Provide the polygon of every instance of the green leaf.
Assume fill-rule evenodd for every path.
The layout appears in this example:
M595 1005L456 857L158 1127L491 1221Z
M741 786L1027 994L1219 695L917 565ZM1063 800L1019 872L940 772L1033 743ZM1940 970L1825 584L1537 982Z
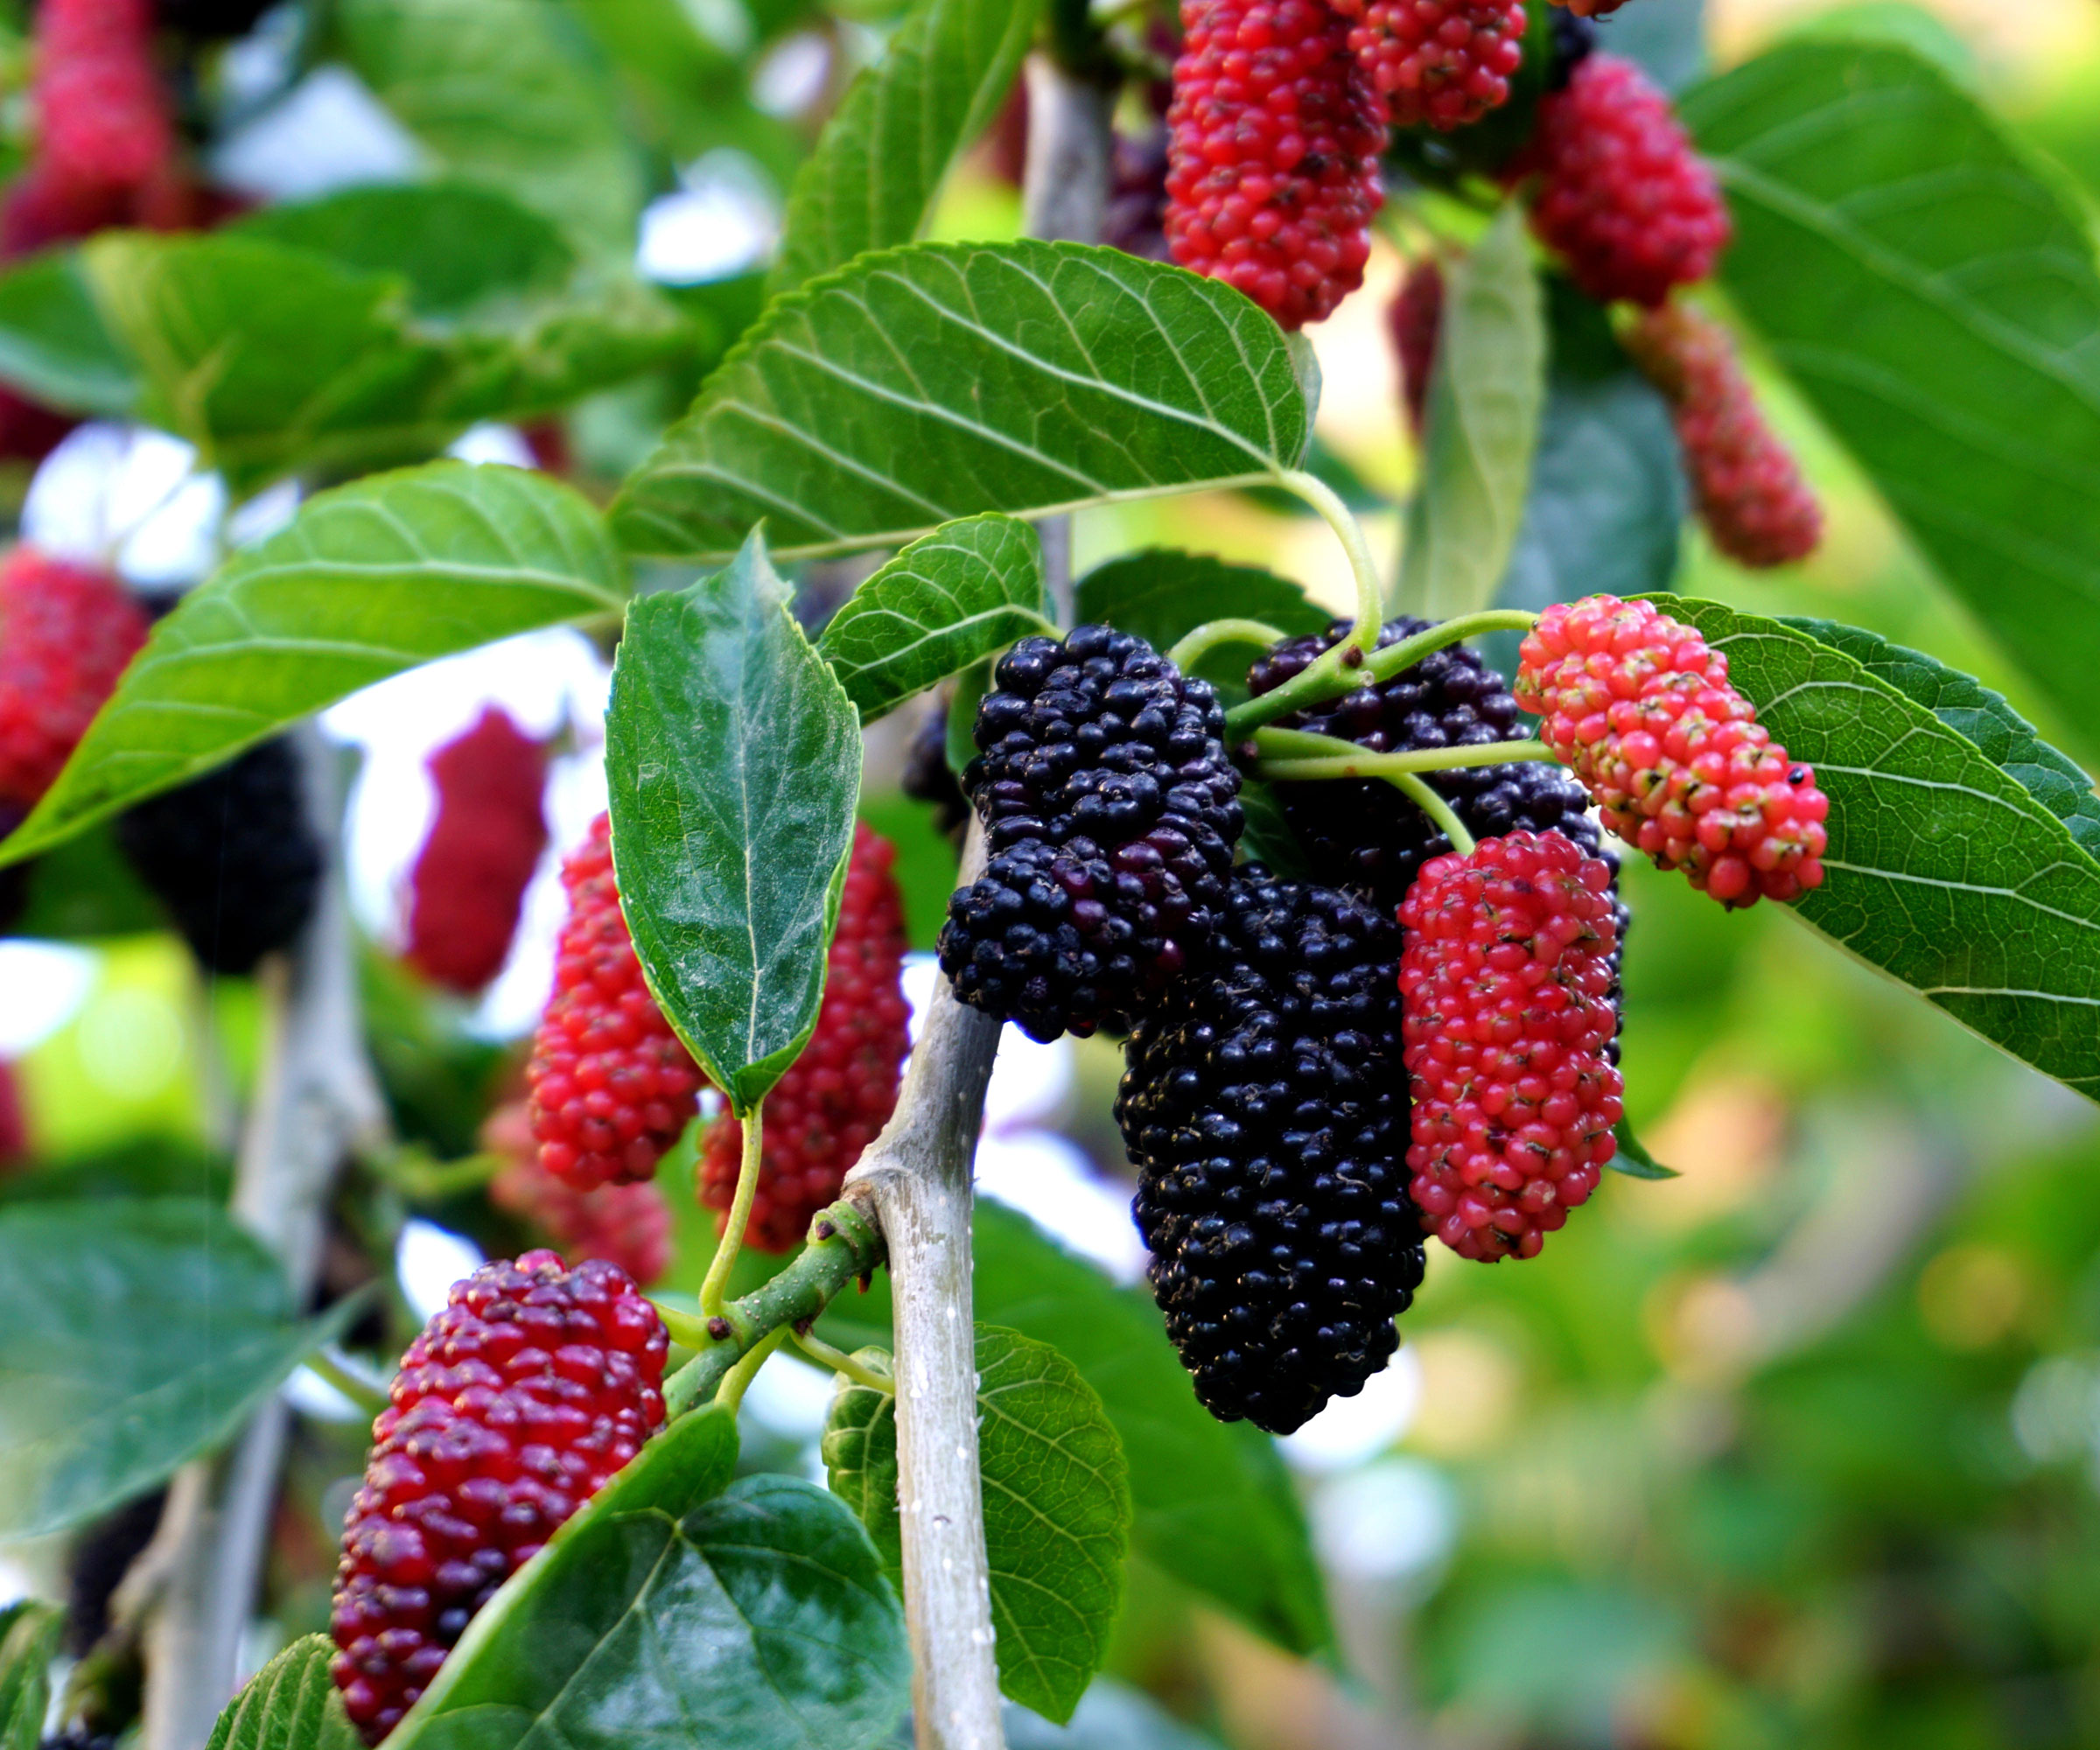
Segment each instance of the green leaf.
M1614 1130L1618 1149L1608 1164L1612 1170L1628 1177L1647 1180L1668 1180L1682 1176L1678 1172L1658 1162L1640 1141L1629 1122L1622 1119Z
M220 1713L206 1750L358 1750L360 1740L343 1708L340 1695L328 1672L335 1648L327 1636L316 1634L299 1638L267 1663Z
M412 666L541 626L618 609L626 590L625 568L592 508L574 490L536 472L447 461L363 480L315 496L284 530L234 556L158 625L58 780L27 822L0 844L0 864L34 853L130 803L198 775L308 714Z
M1545 392L1546 337L1541 291L1519 204L1511 200L1476 247L1451 274L1438 355L1431 382L1422 481L1409 514L1398 598L1407 611L1440 620L1488 606L1508 566L1523 519Z
M1104 248L1026 241L999 245L917 244L870 255L776 301L705 385L692 410L628 482L614 508L615 528L631 549L675 556L726 554L762 516L784 554L836 552L900 541L956 518L998 509L1021 514L1264 478L1303 455L1309 420L1284 335L1257 306L1223 284Z
M727 1745L741 1750L824 1750L876 1743L893 1726L908 1701L908 1656L901 1613L865 1533L843 1504L801 1479L758 1474L729 1483L737 1452L734 1418L713 1407L680 1418L662 1433L479 1613L425 1694L388 1740L391 1750L499 1750L558 1744L567 1750L633 1750L635 1746Z
M1090 571L1078 584L1075 612L1079 623L1107 624L1144 638L1163 653L1200 625L1219 619L1239 618L1264 622L1291 636L1325 631L1335 616L1306 598L1301 586L1262 569L1174 550L1153 549L1123 556ZM1192 672L1214 684L1228 707L1247 696L1246 672L1261 653L1257 647L1236 643L1217 648L1200 660Z
M122 854L110 825L106 823L66 839L27 867L28 904L6 933L10 935L66 941L90 941L154 932L166 928L167 912Z
M1740 613L1721 604L1669 597L1661 605L1695 626L1727 657L1732 682L1758 706L1760 719L1796 759L1811 763L1831 804L1825 882L1792 909L1854 954L1916 990L1981 1036L2090 1097L2100 1099L2100 868L2057 816L1957 730L1844 651L1778 620Z
M1094 1266L1068 1254L1015 1211L980 1200L975 1214L976 1312L986 1322L1012 1327L1061 1352L1099 1395L1124 1446L1133 1499L1132 1550L1285 1648L1305 1654L1330 1651L1334 1644L1321 1579L1295 1493L1270 1439L1247 1424L1221 1424L1202 1409L1161 1327L1159 1314L1147 1294L1114 1285Z
M143 1200L21 1204L0 1209L0 1536L37 1536L82 1522L158 1483L186 1460L229 1438L308 1352L330 1338L361 1303L345 1302L321 1321L298 1320L279 1264L212 1204L163 1197Z
M624 908L648 983L681 1036L738 1114L747 1114L793 1060L815 1026L852 835L863 752L858 718L845 690L789 614L788 593L755 530L731 566L682 592L642 598L633 604L616 660L606 727L606 759L615 864Z
M1131 1506L1123 1446L1096 1394L1058 1351L1013 1331L980 1324L975 1326L981 1471L991 1606L1001 1689L1009 1698L1060 1723L1067 1721L1106 1657L1110 1633L1122 1601ZM840 1377L822 1446L831 1487L865 1524L894 1584L902 1585L894 1396Z
M83 247L81 258L104 319L136 359L145 383L140 415L189 439L240 494L293 470L337 476L430 458L475 420L531 416L634 374L690 346L693 332L668 304L625 273L590 265L556 279L556 239L500 197L450 191L339 198L323 209L200 237L110 232ZM416 234L416 225L477 233L493 210L507 213L486 259L472 249L441 265L444 238ZM331 255L278 240L283 234L326 245Z
M2069 758L2045 742L2002 696L1925 654L1891 642L1863 629L1818 620L1782 617L1782 622L1843 651L1969 739L2059 817L2087 851L2100 858L2100 796L2095 796L2091 777Z
M439 164L458 174L502 189L556 220L600 252L623 256L631 250L644 192L641 167L621 128L618 92L587 32L567 8L541 0L343 0L332 14L351 66Z
M65 1624L63 1611L28 1600L0 1609L0 1750L38 1750L50 1698L49 1669Z
M1032 633L1051 630L1040 543L1032 528L1007 516L991 514L955 522L911 544L864 582L827 625L817 644L865 722L881 717L918 693Z
M143 390L136 362L106 326L76 252L61 249L36 256L0 276L0 381L30 398L70 412L113 418L127 418L134 410Z
M1259 863L1284 878L1311 878L1312 871L1270 785L1256 779L1242 778L1239 795L1245 822L1239 845L1240 861L1250 864Z
M996 116L1032 36L1040 0L918 0L891 38L879 61L859 74L797 176L788 201L781 253L767 284L772 293L788 290L869 250L908 242L920 235L950 167Z
M409 284L412 308L420 316L466 312L486 300L558 291L576 268L576 253L553 222L498 191L465 183L383 185L354 188L313 201L265 207L221 233L269 242L323 257L357 272L398 275Z
M949 702L947 722L946 758L950 768L960 776L977 752L972 731L980 704L992 685L994 662L988 658L961 673Z
M1782 46L1700 88L1685 100L1685 116L1725 179L1738 231L1721 268L1729 293L1950 585L2061 707L2068 722L2090 726L2100 659L2100 478L2088 463L2100 450L2100 293L2087 218L1977 102L1913 53L1893 47L1808 42Z

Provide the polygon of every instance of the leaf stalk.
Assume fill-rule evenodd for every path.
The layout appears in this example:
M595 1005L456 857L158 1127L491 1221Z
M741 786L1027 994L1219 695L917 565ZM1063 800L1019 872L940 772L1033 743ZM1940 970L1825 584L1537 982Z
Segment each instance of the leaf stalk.
M699 1292L698 1300L703 1317L718 1318L724 1311L726 1285L742 1245L762 1167L764 1101L762 1097L741 1120L742 1151L736 1190L720 1241Z

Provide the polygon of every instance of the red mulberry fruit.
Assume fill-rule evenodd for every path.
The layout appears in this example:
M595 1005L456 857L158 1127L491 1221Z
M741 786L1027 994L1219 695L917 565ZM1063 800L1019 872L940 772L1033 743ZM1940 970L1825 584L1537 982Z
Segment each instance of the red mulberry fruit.
M1335 1396L1354 1396L1396 1350L1395 1318L1408 1307L1424 1269L1418 1215L1406 1197L1407 1101L1402 1057L1398 929L1390 911L1336 890L1275 878L1252 864L1236 872L1212 959L1168 987L1133 1026L1115 1113L1139 1181L1133 1213L1152 1256L1148 1274L1168 1331L1202 1403L1222 1419L1246 1418L1275 1433L1294 1431Z
M137 191L164 168L174 151L173 124L152 55L152 16L149 0L44 0L37 10L33 91L38 122L35 163L38 172L84 199L103 192Z
M1511 78L1522 63L1526 20L1524 7L1515 0L1334 0L1334 10L1353 20L1348 43L1376 88L1388 102L1390 122L1396 127L1428 126L1445 132L1472 124L1508 101Z
M960 1001L1019 1025L1037 1040L1126 1028L1137 1005L1201 954L1221 906L1243 820L1237 797L1240 777L1223 752L1224 712L1208 682L1186 676L1140 638L1099 626L1081 626L1061 642L1044 636L1022 640L1000 661L973 728L979 753L964 774L964 786L985 825L990 855L984 877L953 895L940 940L940 961Z
M1580 61L1564 88L1541 101L1534 138L1506 173L1510 183L1535 180L1531 220L1538 238L1563 256L1578 286L1598 301L1628 300L1651 307L1661 305L1673 288L1705 279L1732 234L1730 216L1711 170L1696 153L1665 95L1631 62L1599 52Z
M523 733L505 712L490 706L470 729L431 754L428 766L437 791L437 808L430 832L413 869L406 960L427 978L463 995L478 991L495 976L508 956L525 892L548 839L543 799L546 772L546 747Z
M1817 549L1823 530L1823 512L1792 454L1767 424L1726 328L1689 307L1673 303L1643 316L1627 335L1632 354L1673 408L1681 449L1703 523L1719 551L1747 567L1771 568L1805 559Z
M555 989L536 1032L527 1073L533 1132L540 1140L542 1165L575 1189L646 1180L696 1113L703 1077L648 990L620 906L612 863L608 818L600 815L584 845L565 861L561 875L571 907L557 944Z
M1411 432L1418 442L1424 433L1429 390L1441 332L1446 287L1442 268L1433 257L1425 257L1411 265L1388 310L1388 326L1398 365L1404 402Z
M18 1073L11 1063L0 1059L0 1175L18 1166L29 1152L27 1127L19 1090Z
M901 898L893 875L894 847L858 823L830 950L819 1019L808 1045L765 1099L760 1172L746 1232L751 1242L771 1253L789 1251L804 1238L812 1217L836 1198L844 1175L886 1124L895 1105L903 1060L908 1049L908 1009L899 981L906 944ZM700 1195L704 1205L725 1213L733 1202L741 1162L743 1126L726 1112L709 1130L701 1156Z
M1621 1080L1605 1055L1617 1026L1611 991L1617 939L1608 868L1559 834L1520 832L1480 842L1472 855L1438 858L1424 870L1400 911L1405 940L1399 976L1412 1101L1411 1193L1427 1230L1462 1256L1481 1261L1536 1256L1545 1235L1564 1226L1567 1211L1586 1200L1616 1149L1613 1130L1621 1114Z
M147 615L115 578L102 572L48 558L28 546L17 546L0 566L0 800L31 808L50 787L148 634Z
M1540 736L1573 769L1615 833L1666 869L1683 869L1695 886L1731 907L1748 906L1761 897L1788 901L1821 884L1829 806L1809 765L1794 762L1755 719L1754 707L1728 683L1726 656L1710 650L1697 630L1665 616L1652 604L1599 596L1547 609L1522 644L1515 696L1524 709L1544 718Z
M486 1264L453 1286L447 1303L409 1348L374 1431L374 1443L344 1530L331 1625L338 1652L331 1669L351 1720L369 1745L380 1742L426 1688L478 1609L636 1453L665 1418L661 1385L668 1339L658 1312L617 1267L593 1259L570 1270L550 1250Z
M671 1255L672 1216L662 1190L652 1182L606 1185L587 1192L577 1191L554 1177L540 1164L536 1153L508 1165L489 1185L490 1202L551 1240L571 1261L598 1260L613 1264L640 1284L655 1283L668 1268Z
M1289 330L1324 318L1361 282L1369 251L1369 224L1381 201L1378 162L1385 135L1382 101L1348 49L1348 23L1318 0L1183 0L1184 45L1174 67L1166 233L1175 262L1237 287Z
M324 853L312 819L298 750L280 737L250 749L224 766L138 804L118 818L116 837L125 858L163 904L200 963L212 972L241 976L251 973L265 956L290 948L313 914L324 873Z

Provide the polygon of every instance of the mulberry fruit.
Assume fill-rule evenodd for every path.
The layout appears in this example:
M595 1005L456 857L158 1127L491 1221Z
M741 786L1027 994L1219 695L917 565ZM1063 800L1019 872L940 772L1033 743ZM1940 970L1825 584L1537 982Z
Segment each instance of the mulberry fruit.
M1627 0L1550 0L1553 5L1563 8L1575 18L1586 20L1596 18L1611 16L1625 4Z
M970 816L970 807L947 756L950 703L942 696L926 711L907 748L900 786L904 794L932 807L936 830L958 843Z
M1146 259L1167 262L1172 257L1166 234L1170 130L1162 123L1138 136L1118 134L1115 141L1110 192L1102 225L1102 242L1127 254Z
M470 729L434 752L427 763L438 795L432 828L412 871L406 960L427 978L463 995L477 992L495 976L508 956L526 891L548 839L543 799L546 771L545 746L525 735L505 712L490 706Z
M1411 265L1388 310L1388 326L1398 365L1404 402L1411 434L1419 441L1424 430L1428 395L1440 337L1446 289L1443 270L1434 257L1425 257Z
M351 1720L368 1745L380 1742L427 1686L478 1609L631 1459L665 1419L661 1385L668 1339L660 1316L617 1267L592 1259L570 1270L550 1251L485 1264L452 1287L447 1303L409 1348L374 1431L374 1443L345 1527L332 1605L333 1675Z
M173 123L152 56L150 0L42 0L36 15L33 96L38 115L34 172L83 200L110 192L128 193L144 187L167 165L174 151Z
M0 1175L18 1166L29 1153L28 1132L19 1088L18 1074L11 1062L0 1059Z
M267 955L290 948L313 914L323 874L324 855L309 810L298 752L288 739L264 741L213 773L136 805L119 818L116 833L121 849L143 881L158 897L201 964L215 974L246 975Z
M1452 645L1432 654L1395 676L1278 720L1278 726L1298 728L1349 741L1375 752L1421 751L1490 745L1529 737L1517 701L1475 652ZM1315 878L1362 892L1389 910L1398 906L1426 862L1452 850L1449 841L1424 812L1381 780L1278 784L1277 793ZM1537 760L1436 772L1424 775L1476 837L1500 836L1517 828L1561 831L1597 856L1601 842L1581 785L1560 766ZM1258 696L1291 680L1350 631L1350 622L1338 620L1326 634L1292 640L1275 648L1250 670L1249 689ZM1429 622L1403 616L1382 626L1379 646L1387 648L1427 629Z
M106 573L51 559L28 546L17 546L0 566L0 800L28 809L48 789L148 634L148 618L116 580Z
M1753 905L1760 897L1788 901L1821 885L1829 804L1808 765L1793 761L1755 719L1754 707L1729 684L1726 656L1709 649L1698 630L1663 615L1653 604L1599 596L1547 609L1522 646L1516 696L1523 709L1544 717L1541 738L1572 768L1615 833L1666 869L1684 869L1694 886L1730 907Z
M1511 79L1522 62L1527 14L1518 0L1333 0L1334 10L1352 20L1348 43L1375 88L1387 100L1391 124L1403 129L1427 125L1443 132L1470 125L1509 100Z
M540 1164L536 1152L512 1162L489 1183L490 1202L551 1240L571 1261L598 1260L615 1265L634 1280L645 1284L660 1280L669 1264L672 1250L672 1215L662 1191L652 1182L606 1185L591 1191L577 1191L553 1176Z
M1598 31L1587 15L1561 9L1560 0L1554 0L1555 8L1549 19L1550 52L1546 71L1545 88L1546 91L1564 91L1576 69L1598 49Z
M1531 224L1539 239L1563 256L1577 285L1600 303L1623 299L1652 307L1661 305L1673 288L1705 279L1732 234L1730 217L1712 172L1697 154L1665 97L1632 62L1599 52L1580 61L1562 89L1541 100L1532 143L1511 164L1505 180L1533 183Z
M1280 879L1251 864L1235 876L1211 963L1175 981L1132 1029L1115 1113L1139 1181L1133 1213L1152 1256L1148 1276L1173 1342L1203 1404L1223 1420L1246 1418L1275 1433L1294 1431L1334 1396L1354 1396L1397 1348L1393 1321L1410 1305L1424 1269L1418 1217L1405 1194L1407 1116L1397 971L1401 935L1390 914L1337 890Z
M908 1049L908 1010L900 979L906 942L901 899L893 874L894 847L858 823L829 959L821 1011L812 1038L765 1099L760 1177L746 1231L749 1241L769 1253L788 1251L803 1239L813 1216L836 1199L845 1174L886 1123L895 1104L903 1060ZM705 1206L725 1213L733 1202L741 1162L743 1126L726 1112L706 1134L700 1166L700 1197Z
M609 820L600 815L583 845L565 861L561 872L570 909L557 944L554 992L540 1021L527 1071L533 1133L539 1138L541 1164L577 1190L648 1179L696 1112L703 1077L649 992L620 907L611 858Z
M1378 159L1386 138L1382 102L1348 49L1349 24L1320 0L1183 0L1185 40L1174 68L1166 234L1174 262L1235 285L1289 330L1324 318L1361 283L1369 252L1369 224L1381 202Z
M1531 1256L1592 1192L1616 1148L1613 1130L1621 1114L1621 1082L1605 1053L1616 1031L1614 958L1617 940L1608 868L1559 834L1519 831L1430 863L1400 909L1405 940L1399 979L1412 1099L1411 1194L1427 1230L1463 1256L1482 1261Z
M1673 409L1681 449L1702 522L1718 551L1748 567L1772 568L1804 559L1815 551L1822 537L1823 511L1789 451L1765 421L1727 329L1690 308L1674 303L1644 315L1626 336L1633 355Z
M1001 659L973 728L980 752L964 774L964 785L986 827L990 858L984 877L953 895L940 941L941 964L962 1002L1018 1024L1036 1040L1127 1027L1135 1006L1200 956L1222 903L1242 822L1237 773L1223 752L1224 712L1208 682L1186 677L1140 638L1090 625L1065 639L1026 638Z

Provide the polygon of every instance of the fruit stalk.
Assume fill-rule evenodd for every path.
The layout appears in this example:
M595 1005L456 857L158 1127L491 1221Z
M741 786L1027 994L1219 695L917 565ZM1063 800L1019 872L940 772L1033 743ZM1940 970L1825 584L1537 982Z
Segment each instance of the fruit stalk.
M295 1305L308 1299L318 1266L326 1205L339 1165L352 1149L378 1144L385 1129L384 1107L364 1051L348 906L332 849L342 802L333 760L311 728L297 737L316 830L329 848L328 873L312 920L290 955L265 962L262 982L266 1013L263 1068L239 1147L232 1214L283 1262ZM130 1609L144 1611L145 1688L142 1750L193 1750L209 1737L220 1710L235 1690L240 1637L249 1619L267 1543L288 1424L283 1401L272 1399L221 1459L192 1462L176 1476L159 1530L125 1584Z

